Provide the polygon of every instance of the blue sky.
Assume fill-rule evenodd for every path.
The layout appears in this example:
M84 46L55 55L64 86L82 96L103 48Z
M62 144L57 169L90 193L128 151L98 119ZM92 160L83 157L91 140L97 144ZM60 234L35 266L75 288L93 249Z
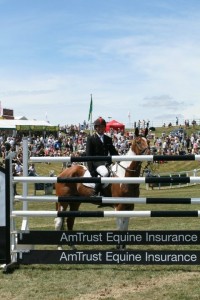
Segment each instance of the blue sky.
M167 120L186 119L200 119L200 0L192 0L64 0L0 0L0 99L2 108L14 109L15 116L23 115L31 119L48 120L54 125L75 124L87 122L91 93L93 97L93 120L102 115L107 121L110 117L126 124L145 119L151 122L163 122ZM130 119L127 117L130 111Z

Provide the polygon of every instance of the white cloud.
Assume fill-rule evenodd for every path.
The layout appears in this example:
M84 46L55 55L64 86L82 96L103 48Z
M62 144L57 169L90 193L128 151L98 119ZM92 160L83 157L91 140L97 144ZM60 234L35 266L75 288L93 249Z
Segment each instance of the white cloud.
M30 1L30 7L22 5L23 1L18 3L15 11L14 1L10 0L14 4L12 14L6 8L6 1L1 3L0 22L1 28L6 28L2 34L0 45L0 98L2 106L14 109L16 115L24 115L38 119L44 119L47 111L49 120L54 124L77 123L87 120L91 92L93 96L94 106L93 117L101 115L106 118L110 116L125 123L129 122L127 114L130 110L132 122L141 119L161 120L166 117L174 119L176 115L185 118L197 118L199 109L200 48L199 33L200 22L198 1L184 3L171 1L151 1L151 5L145 1L125 1L126 5L120 1L110 2L102 1L101 6L89 1L79 2L82 6L66 3L59 4L53 0L50 6L44 8L41 2ZM95 10L97 14L91 14Z

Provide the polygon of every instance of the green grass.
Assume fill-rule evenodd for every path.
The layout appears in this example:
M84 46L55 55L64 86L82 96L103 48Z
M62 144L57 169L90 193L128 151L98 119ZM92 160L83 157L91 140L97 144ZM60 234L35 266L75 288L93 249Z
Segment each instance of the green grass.
M4 274L0 271L0 291L1 299L9 300L14 299L21 300L30 299L69 300L73 299L80 300L104 299L108 300L119 299L136 300L157 299L166 299L188 300L200 298L200 290L199 283L200 277L199 266L185 266L179 265L175 266L135 265L81 265L77 264L71 265L36 265L22 266L12 274ZM200 226L199 218L130 218L130 230L199 230ZM143 183L140 188L141 193L141 197L188 197L199 198L199 185L190 186L182 188L147 190ZM115 219L111 218L77 218L75 223L74 230L116 230ZM167 163L158 165L159 172L173 172L191 170L199 167L199 162L169 162ZM135 210L199 210L199 205L138 205L135 206ZM53 218L43 218L30 218L29 225L30 229L43 230L54 230L54 222ZM48 176L50 170L55 170L55 174L58 176L61 170L61 164L44 164L40 163L35 166L38 174L42 176ZM127 249L199 249L199 246L141 246L137 247L130 245ZM54 210L54 203L29 203L29 210ZM80 210L97 210L97 206L90 204L81 204ZM53 245L51 246L36 246L37 249L57 249ZM110 249L109 246L99 245L90 249ZM21 209L21 203L15 202L15 209ZM22 186L18 183L17 188L20 194L22 190ZM33 195L33 184L29 188L29 193ZM79 250L83 248L88 250L88 246L78 246ZM44 191L37 191L37 195L44 195ZM17 222L17 227L20 228L21 222L19 218Z

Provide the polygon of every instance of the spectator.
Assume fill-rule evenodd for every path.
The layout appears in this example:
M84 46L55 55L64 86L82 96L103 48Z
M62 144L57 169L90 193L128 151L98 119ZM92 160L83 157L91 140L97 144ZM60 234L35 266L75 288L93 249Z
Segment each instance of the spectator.
M33 163L31 163L28 170L28 176L37 176L35 166Z
M21 161L17 161L16 165L15 163L15 169L14 167L15 171L15 176L22 176L23 172L23 168L20 162Z

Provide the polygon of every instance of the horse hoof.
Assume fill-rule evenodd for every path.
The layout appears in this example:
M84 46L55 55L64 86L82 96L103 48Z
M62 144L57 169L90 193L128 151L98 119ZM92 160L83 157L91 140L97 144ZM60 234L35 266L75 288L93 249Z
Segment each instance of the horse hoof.
M126 249L126 245L118 245L117 244L116 249L122 251Z
M72 245L70 246L72 250L77 251L77 247L74 245Z

